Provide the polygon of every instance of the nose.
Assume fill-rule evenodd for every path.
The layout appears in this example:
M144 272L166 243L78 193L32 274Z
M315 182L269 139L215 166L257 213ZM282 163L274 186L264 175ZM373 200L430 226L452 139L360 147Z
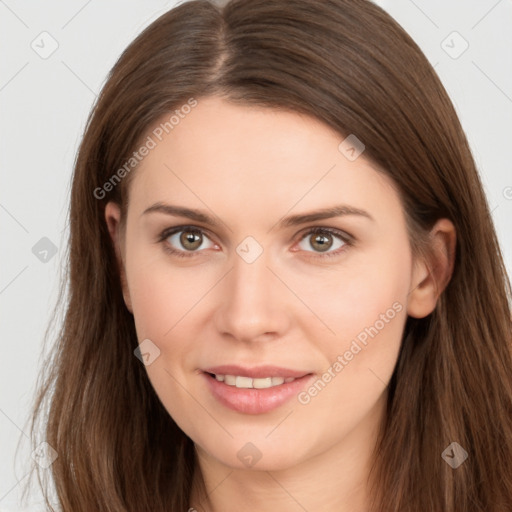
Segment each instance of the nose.
M219 301L220 305L216 313L216 327L220 334L242 342L265 341L277 339L283 335L289 327L291 318L290 299L290 293L272 270L265 251L254 261L249 263L237 254L234 255L232 269L224 279L222 286L219 290Z

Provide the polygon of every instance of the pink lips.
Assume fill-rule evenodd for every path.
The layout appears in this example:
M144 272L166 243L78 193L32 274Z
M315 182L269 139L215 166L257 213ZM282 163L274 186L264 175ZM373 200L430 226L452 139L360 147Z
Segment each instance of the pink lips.
M309 383L314 376L310 373L271 366L263 366L255 368L244 368L234 365L226 365L204 369L202 375L214 397L223 405L235 411L247 414L260 414L271 411L282 405L295 396ZM246 388L239 388L231 386L217 380L209 374L231 375L255 378L274 377L295 378L294 381L264 389Z

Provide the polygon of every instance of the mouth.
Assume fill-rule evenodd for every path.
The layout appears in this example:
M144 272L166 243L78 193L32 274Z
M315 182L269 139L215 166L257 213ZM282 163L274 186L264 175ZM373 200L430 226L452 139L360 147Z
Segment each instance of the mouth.
M241 389L267 389L272 387L279 386L285 383L294 382L292 381L297 380L293 377L271 377L253 378L245 376L224 374L216 374L205 372L211 377L227 385Z
M299 393L314 377L313 373L301 371L296 371L274 367L261 367L253 369L246 369L236 366L225 366L200 371L212 395L222 405L238 412L246 414L261 414L277 408L284 404Z

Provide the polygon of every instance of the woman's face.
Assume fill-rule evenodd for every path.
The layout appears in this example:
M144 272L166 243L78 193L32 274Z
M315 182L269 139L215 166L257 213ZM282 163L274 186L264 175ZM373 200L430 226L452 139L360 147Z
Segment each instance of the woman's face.
M382 416L388 383L396 363L415 274L401 202L389 179L374 169L351 138L340 146L344 138L317 120L294 113L234 105L215 97L203 99L171 129L149 131L151 149L133 172L125 236L119 244L125 275L124 295L127 306L132 311L149 378L166 410L202 453L229 467L255 467L268 470L289 467L326 452L369 435ZM119 220L119 209L110 202L105 213L111 230ZM194 216L170 214L172 207L194 210ZM332 215L321 212L340 208Z

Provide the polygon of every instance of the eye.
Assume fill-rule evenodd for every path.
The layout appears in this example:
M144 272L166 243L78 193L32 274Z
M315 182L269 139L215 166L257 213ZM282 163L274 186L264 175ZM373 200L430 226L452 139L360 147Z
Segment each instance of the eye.
M301 239L299 246L302 244L301 249L307 252L315 252L318 257L328 257L338 255L345 250L347 246L351 245L352 241L351 237L347 234L341 231L330 228L315 227L306 232ZM312 251L308 249L310 248L314 249ZM307 241L309 237L309 242Z
M159 236L158 241L163 243L165 251L173 255L180 257L191 257L198 253L203 249L212 248L216 246L201 228L191 226L181 226L164 230ZM314 257L322 258L336 256L345 251L348 246L352 245L352 237L344 232L331 228L315 227L308 230L302 237L299 243L300 250L316 253ZM211 245L203 246L207 240ZM309 244L306 240L310 237Z
M185 257L192 256L200 250L214 247L216 245L205 235L204 231L198 228L190 226L182 226L163 231L159 237L159 241L164 242L164 248L166 251L179 257ZM209 241L212 245L204 247L205 241Z

